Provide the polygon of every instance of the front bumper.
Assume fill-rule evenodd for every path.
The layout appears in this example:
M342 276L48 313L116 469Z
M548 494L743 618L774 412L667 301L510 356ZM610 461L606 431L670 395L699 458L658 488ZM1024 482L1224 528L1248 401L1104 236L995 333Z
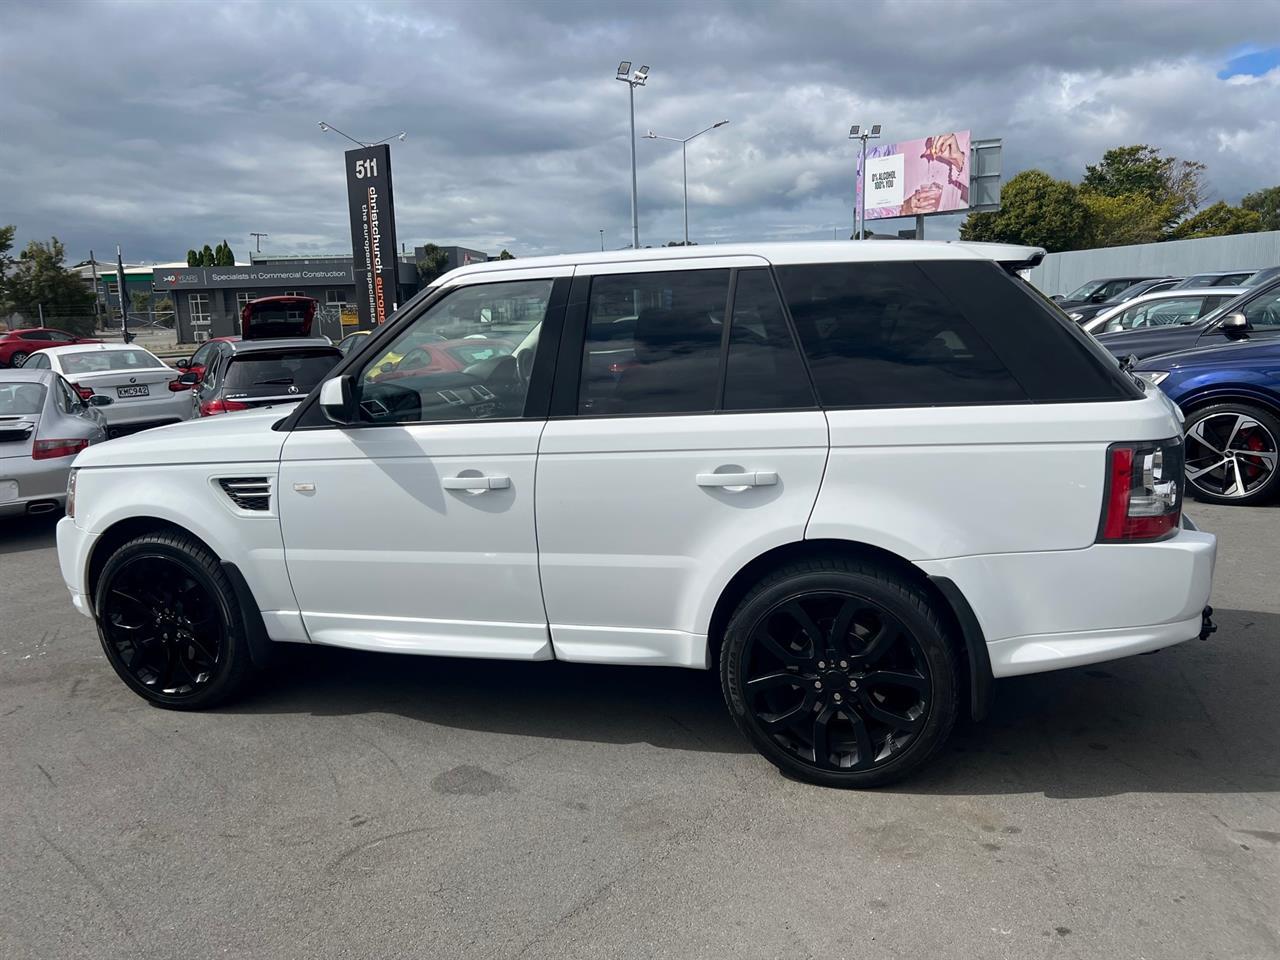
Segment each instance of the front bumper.
M951 579L967 598L984 632L994 677L1019 675L1094 663L1158 649L1201 636L1216 557L1216 537L1185 527L1175 536L1160 542L1135 544L1098 544L1079 550L975 556L919 563L928 575Z
M92 602L87 591L87 574L90 555L97 536L76 525L72 517L64 517L58 522L56 530L57 552L61 575L71 595L72 604L79 612L88 617L93 618Z

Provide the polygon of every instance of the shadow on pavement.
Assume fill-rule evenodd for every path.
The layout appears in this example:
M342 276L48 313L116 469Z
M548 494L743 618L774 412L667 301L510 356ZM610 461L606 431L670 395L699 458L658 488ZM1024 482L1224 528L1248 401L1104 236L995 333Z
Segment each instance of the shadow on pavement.
M54 547L56 542L56 524L63 515L60 510L49 514L0 518L0 555L12 554ZM56 562L53 571L56 576ZM61 579L56 582L61 586Z
M1191 641L1158 653L1099 665L999 681L989 718L979 724L963 719L943 753L924 772L890 790L914 794L963 795L1038 793L1057 798L1113 796L1130 792L1224 793L1280 791L1280 725L1275 722L1275 698L1280 682L1280 615L1223 609L1217 617L1221 629L1210 642ZM614 744L644 742L671 749L732 754L752 752L725 712L715 672L555 663L524 663L383 655L326 648L287 647L257 694L227 709L243 713L336 715L391 713L417 721L466 730Z

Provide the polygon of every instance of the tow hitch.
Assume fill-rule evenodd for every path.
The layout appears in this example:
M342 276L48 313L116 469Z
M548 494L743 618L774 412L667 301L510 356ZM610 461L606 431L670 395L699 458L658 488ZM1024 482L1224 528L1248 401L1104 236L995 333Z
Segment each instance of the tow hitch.
M1213 608L1210 606L1205 606L1202 612L1202 624L1199 636L1200 640L1206 640L1218 629L1212 620Z

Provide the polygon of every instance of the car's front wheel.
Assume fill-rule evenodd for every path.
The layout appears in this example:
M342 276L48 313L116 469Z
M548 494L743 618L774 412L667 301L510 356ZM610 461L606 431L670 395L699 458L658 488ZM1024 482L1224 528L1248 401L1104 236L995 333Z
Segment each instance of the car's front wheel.
M196 539L178 533L158 532L141 535L118 548L105 563L95 594L95 608L102 647L114 670L129 687L152 704L171 709L193 710L212 706L242 691L249 677L251 665L244 620L235 593L217 558Z
M734 721L762 754L784 772L818 784L841 787L873 787L901 779L928 761L948 737L957 714L957 669L953 645L929 595L917 584L872 564L834 559L790 564L770 574L742 600L727 626L721 653L721 686Z
M1221 504L1251 505L1267 501L1280 492L1277 479L1277 459L1280 452L1280 420L1267 410L1247 404L1229 402L1211 405L1194 411L1187 417L1185 439L1186 474L1189 492L1202 501Z
M10 356L9 365L12 368L18 368L22 367L29 355L26 351L16 351Z

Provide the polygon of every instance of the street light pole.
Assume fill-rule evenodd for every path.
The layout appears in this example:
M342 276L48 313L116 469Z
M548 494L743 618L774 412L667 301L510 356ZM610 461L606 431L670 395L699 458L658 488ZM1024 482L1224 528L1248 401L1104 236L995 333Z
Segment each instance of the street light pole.
M686 138L675 138L657 135L652 129L647 132L644 138L651 139L657 139L680 143L682 147L682 171L684 226L684 244L689 246L688 209L687 165L687 144L699 136L729 123L729 120L722 120Z
M604 230L600 228L599 232L600 236L600 248L603 253L605 249L605 245Z
M403 142L407 138L407 133L403 131L374 142L364 142L356 139L324 121L319 121L318 124L322 132L334 132L354 143L358 146L365 148L383 144L393 139Z
M637 169L634 105L634 93L636 87L645 85L649 72L648 65L642 65L638 71L631 72L632 61L621 61L614 79L627 83L629 91L631 160L631 201L632 223L632 249L639 249Z
M872 139L879 139L881 132L881 124L871 125L869 129L854 123L850 128L849 139L861 140L861 161L855 181L855 191L857 203L855 203L855 237L866 240L865 213L866 187L866 162L867 140Z

